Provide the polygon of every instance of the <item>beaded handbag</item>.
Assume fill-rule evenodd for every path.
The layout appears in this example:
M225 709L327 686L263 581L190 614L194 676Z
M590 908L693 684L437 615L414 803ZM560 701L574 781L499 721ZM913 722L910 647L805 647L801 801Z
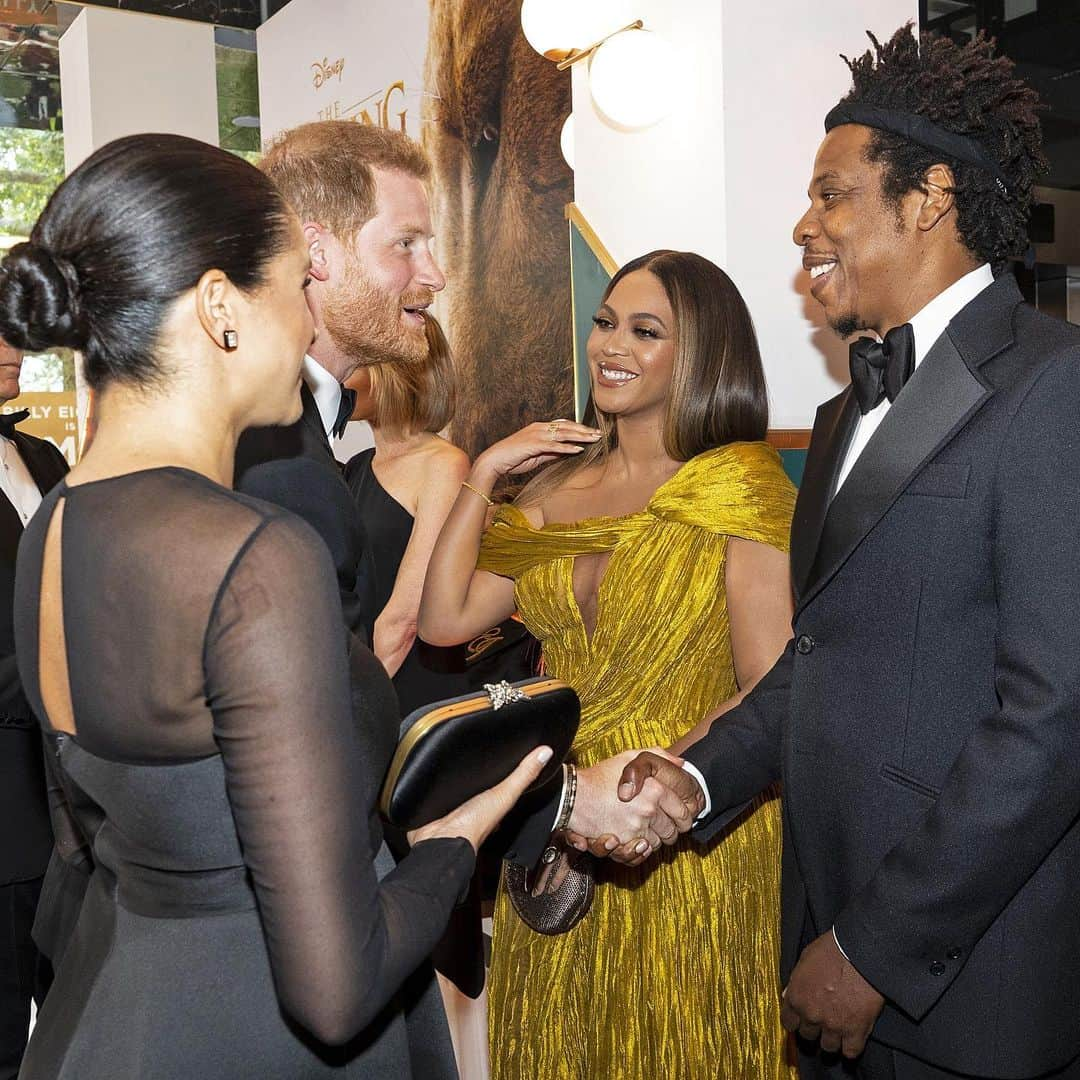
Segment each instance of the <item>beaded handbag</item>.
M534 895L529 879L530 871L525 867L509 863L505 864L503 882L509 899L515 911L525 924L538 933L549 935L565 933L577 925L589 910L593 902L595 887L591 856L571 848L561 851L554 847L545 849L543 862L553 864L560 859L565 859L569 864L564 878L557 888Z

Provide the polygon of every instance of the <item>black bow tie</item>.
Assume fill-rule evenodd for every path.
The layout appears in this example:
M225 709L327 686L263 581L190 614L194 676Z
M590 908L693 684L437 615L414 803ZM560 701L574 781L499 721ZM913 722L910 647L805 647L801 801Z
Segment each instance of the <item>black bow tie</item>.
M23 409L18 411L3 415L0 415L0 436L11 438L16 425L26 419L30 414L30 409Z
M868 337L861 337L850 345L849 358L852 383L862 415L866 415L886 398L892 403L915 370L915 346L913 330L909 322L888 331L883 341L878 342Z
M341 396L337 417L331 431L331 435L335 438L341 438L352 415L356 404L357 392L353 389L341 384Z

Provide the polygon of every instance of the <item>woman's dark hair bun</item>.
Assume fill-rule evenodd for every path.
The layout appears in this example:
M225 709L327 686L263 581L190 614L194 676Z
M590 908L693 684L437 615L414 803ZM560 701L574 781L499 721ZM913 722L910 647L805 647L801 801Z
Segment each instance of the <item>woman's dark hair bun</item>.
M66 346L76 349L86 348L88 334L86 324L81 308L79 283L74 265L32 241L14 245L0 265L0 335L13 347L37 352L52 346Z
M163 325L177 299L196 286L207 270L220 269L237 289L252 292L268 283L270 262L295 242L295 217L268 177L234 154L181 135L145 133L114 140L92 153L55 190L34 226L29 242L17 244L0 264L0 335L16 347L34 351L63 344L82 352L82 372L89 387L98 391L112 380L147 388L168 377L157 346Z

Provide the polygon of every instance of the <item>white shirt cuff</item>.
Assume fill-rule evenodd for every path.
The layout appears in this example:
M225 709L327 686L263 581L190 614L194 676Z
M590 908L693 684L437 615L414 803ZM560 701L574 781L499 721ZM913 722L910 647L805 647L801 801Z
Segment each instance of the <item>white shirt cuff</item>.
M694 765L687 761L684 761L682 767L686 771L690 773L698 783L704 796L705 802L704 808L695 820L695 824L701 821L710 814L712 806L710 793L708 787L702 774Z
M834 942L846 961L850 964L851 962L850 958L844 950L837 937L835 927L834 925L831 930L834 940Z

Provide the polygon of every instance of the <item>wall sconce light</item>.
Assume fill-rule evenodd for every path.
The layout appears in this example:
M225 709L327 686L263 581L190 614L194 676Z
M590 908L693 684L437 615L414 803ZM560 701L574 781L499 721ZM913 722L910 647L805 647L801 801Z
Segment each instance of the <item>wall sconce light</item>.
M524 35L531 46L543 56L556 62L561 62L590 43L598 41L629 20L628 9L629 0L524 0L521 9L521 22Z
M677 77L675 50L665 39L644 29L636 28L619 32L600 44L590 60L589 83L594 103L601 113L616 123L629 128L642 128L658 123L670 110L672 97L671 88Z
M589 86L597 110L616 124L628 128L642 128L656 123L670 111L672 96L669 89L676 72L675 51L668 41L645 29L641 19L619 26L619 20L625 18L625 3L609 0L524 0L521 11L522 31L533 48L565 70L582 60L589 59ZM562 139L565 157L569 138L565 124Z
M572 171L575 169L574 119L574 115L572 111L564 122L560 136L560 146L563 158Z

